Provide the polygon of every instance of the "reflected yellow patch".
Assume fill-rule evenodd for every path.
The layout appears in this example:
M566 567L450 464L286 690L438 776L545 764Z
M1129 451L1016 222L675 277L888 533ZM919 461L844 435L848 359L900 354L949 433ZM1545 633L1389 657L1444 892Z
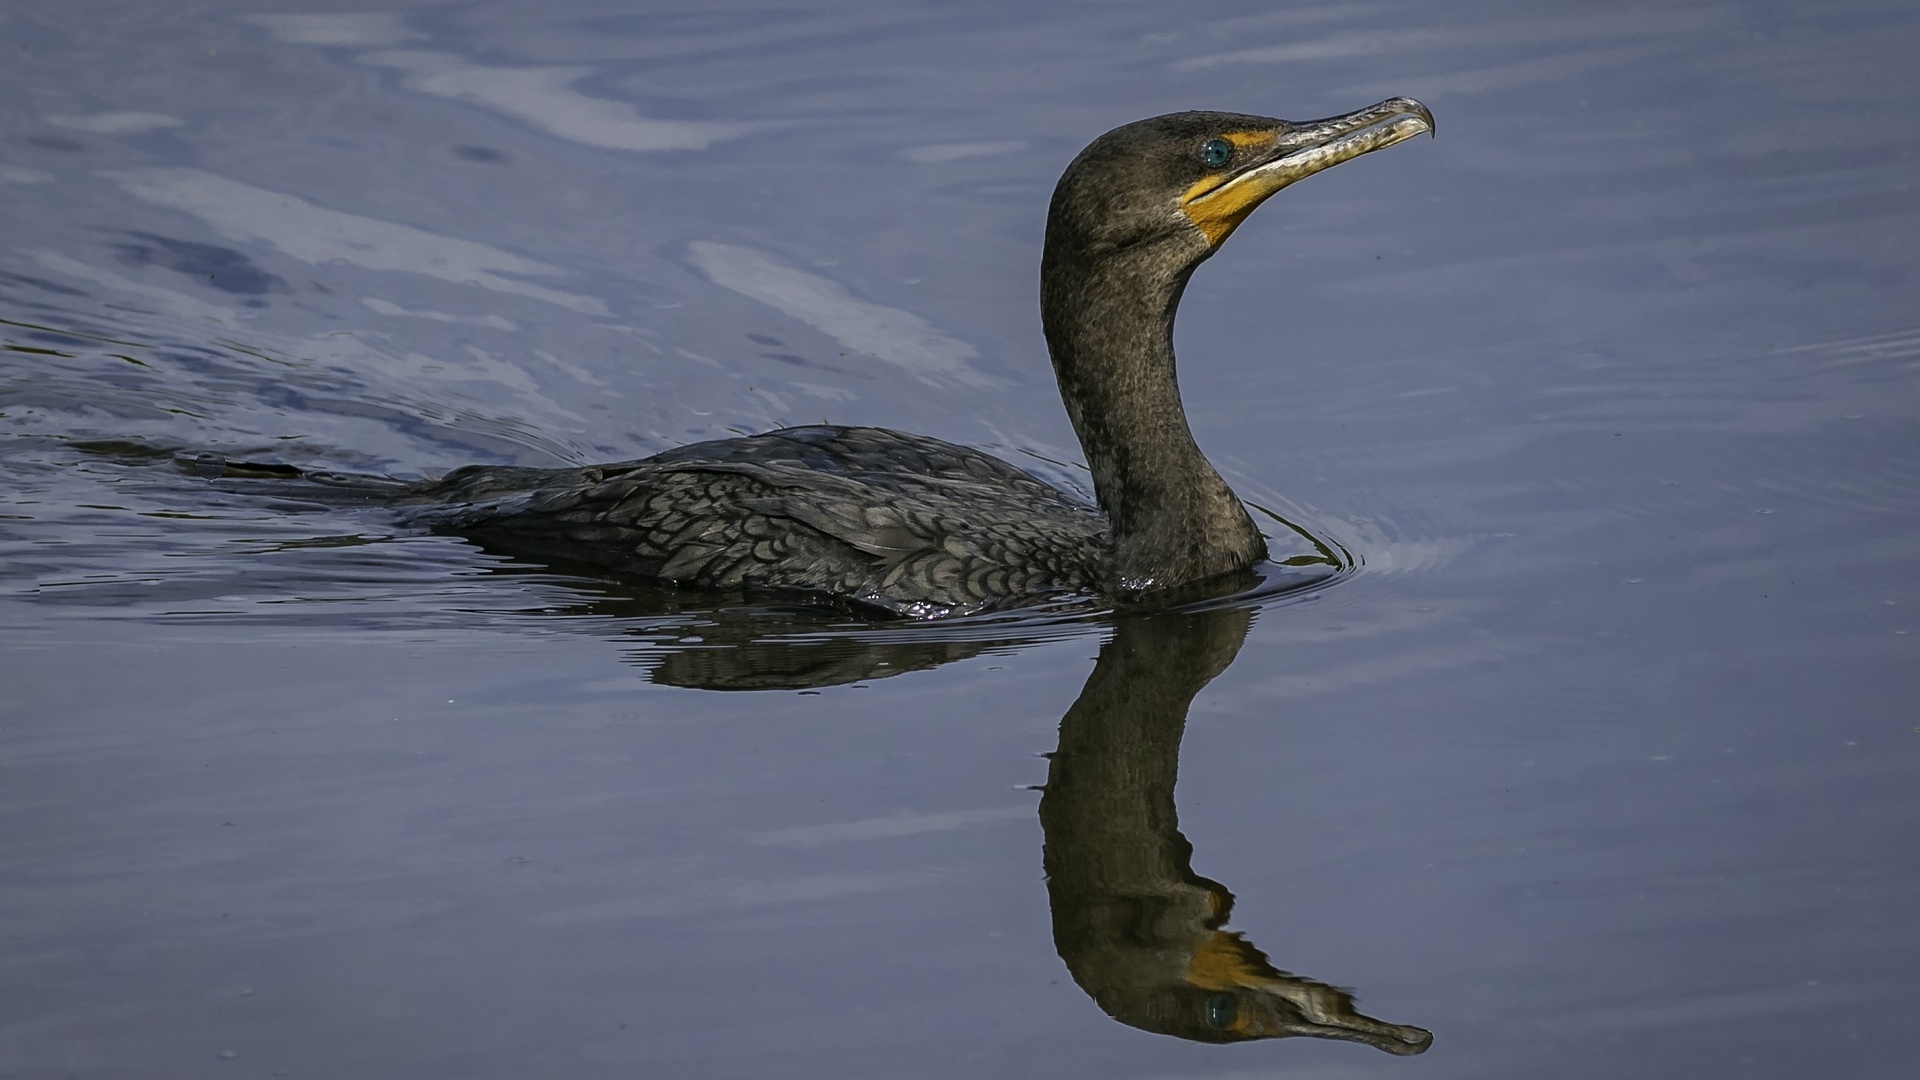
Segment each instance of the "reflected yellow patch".
M1271 966L1254 955L1238 933L1215 931L1197 945L1190 960L1186 978L1190 985L1208 990L1227 991L1258 986L1272 977Z
M1214 931L1196 947L1189 963L1186 981L1197 988L1217 992L1232 992L1257 986L1273 977L1271 967L1236 933ZM1236 1011L1226 1030L1245 1035L1254 1017L1251 1010L1243 1008Z

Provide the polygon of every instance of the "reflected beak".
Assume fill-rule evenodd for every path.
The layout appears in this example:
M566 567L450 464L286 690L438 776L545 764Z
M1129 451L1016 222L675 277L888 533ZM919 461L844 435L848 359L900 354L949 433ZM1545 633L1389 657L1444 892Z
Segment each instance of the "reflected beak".
M1303 1036L1363 1043L1396 1056L1422 1055L1431 1045L1434 1034L1422 1028L1388 1023L1356 1011L1349 993L1304 979L1283 977L1247 984L1234 1027L1238 1036L1249 1039Z
M1398 1056L1422 1054L1432 1043L1432 1033L1422 1028L1388 1023L1358 1012L1349 991L1274 969L1267 957L1238 933L1215 930L1195 944L1185 977L1190 985L1231 999L1220 1020L1209 1015L1208 1023L1231 1039L1254 1039L1304 1036L1361 1042Z
M1435 130L1432 114L1422 103L1410 98L1394 98L1344 116L1304 122L1281 122L1278 127L1261 131L1233 132L1224 134L1240 151L1251 151L1245 163L1232 171L1209 177L1189 188L1180 198L1180 208L1214 247L1218 247L1241 221L1271 195L1305 177L1357 157Z

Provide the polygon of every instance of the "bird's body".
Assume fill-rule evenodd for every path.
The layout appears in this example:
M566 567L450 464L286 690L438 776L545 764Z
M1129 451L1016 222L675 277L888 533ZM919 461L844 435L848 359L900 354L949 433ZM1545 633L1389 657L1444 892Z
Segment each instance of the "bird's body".
M931 438L874 428L811 426L693 444L637 461L573 469L464 468L396 499L418 521L529 555L599 565L616 573L716 590L791 591L837 597L911 617L979 610L1009 599L1098 592L1107 555L1105 520L1095 508L993 456Z
M819 426L688 445L636 462L553 470L473 466L403 490L390 500L423 524L477 538L511 552L592 564L665 583L701 588L804 592L923 618L1082 593L1119 600L1156 596L1241 570L1266 557L1265 539L1189 433L1175 374L1171 325L1189 276L1266 197L1306 175L1432 129L1432 114L1412 99L1393 99L1346 116L1302 124L1236 113L1176 113L1120 127L1094 141L1067 167L1052 198L1041 270L1041 314L1062 398L1087 457L1098 508L992 456L929 438L874 428Z

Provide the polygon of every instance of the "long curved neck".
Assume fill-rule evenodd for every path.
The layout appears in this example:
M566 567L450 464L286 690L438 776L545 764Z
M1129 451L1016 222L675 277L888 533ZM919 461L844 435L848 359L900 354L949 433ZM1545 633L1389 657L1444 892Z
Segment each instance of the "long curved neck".
M1046 876L1056 948L1073 978L1110 1016L1134 1027L1207 1042L1298 1036L1352 1040L1400 1055L1424 1052L1433 1036L1423 1029L1387 1023L1359 1013L1349 992L1274 968L1266 955L1239 934L1219 929L1232 912L1233 896L1226 887L1191 870L1193 848L1179 830L1174 797L1180 745L1190 705L1198 691L1233 662L1251 625L1251 611L1230 609L1118 620L1078 699L1063 717L1039 806ZM1222 1027L1200 1003L1232 997L1237 1020Z
M1172 341L1173 317L1193 264L1138 249L1063 256L1050 241L1042 263L1042 320L1061 393L1091 470L1098 502L1111 523L1117 586L1126 591L1171 587L1242 568L1266 556L1265 542L1231 489L1201 453L1191 434L1179 394Z

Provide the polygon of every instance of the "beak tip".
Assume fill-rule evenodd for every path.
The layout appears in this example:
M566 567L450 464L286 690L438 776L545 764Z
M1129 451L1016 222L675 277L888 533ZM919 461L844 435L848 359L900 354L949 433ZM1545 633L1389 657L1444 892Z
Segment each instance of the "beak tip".
M1437 132L1437 126L1431 110L1423 103L1415 98L1403 97L1390 100L1382 105L1394 105L1399 106L1401 112L1409 114L1422 120L1428 129L1426 133L1433 137Z

